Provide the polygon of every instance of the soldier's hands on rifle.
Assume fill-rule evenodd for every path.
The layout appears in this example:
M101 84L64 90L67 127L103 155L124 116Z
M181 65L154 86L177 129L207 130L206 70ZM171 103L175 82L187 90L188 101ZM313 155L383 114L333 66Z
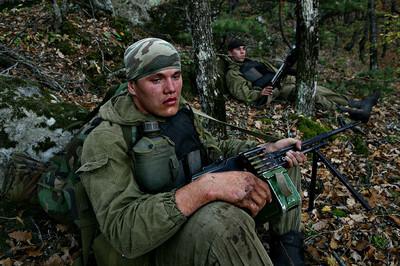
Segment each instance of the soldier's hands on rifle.
M261 95L266 96L272 95L273 91L273 87L271 86L267 86L263 88L260 93Z
M288 168L290 168L294 166L300 165L305 162L307 158L304 154L305 153L300 152L301 148L301 141L293 138L286 138L277 141L273 143L268 143L264 145L264 147L266 152L273 152L284 148L290 146L295 145L295 147L297 151L291 150L286 153L286 157L285 157L288 164Z

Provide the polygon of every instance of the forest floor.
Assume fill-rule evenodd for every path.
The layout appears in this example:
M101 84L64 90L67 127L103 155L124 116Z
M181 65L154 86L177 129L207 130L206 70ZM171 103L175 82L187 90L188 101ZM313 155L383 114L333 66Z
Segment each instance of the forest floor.
M393 90L384 93L375 107L368 123L359 126L357 132L349 130L332 140L322 151L365 199L372 208L369 212L353 197L345 186L321 164L318 169L317 193L314 208L308 212L309 194L308 188L311 180L311 160L302 168L303 178L303 208L302 221L305 238L306 261L308 265L400 265L400 83L392 83ZM1 11L0 32L0 44L10 50L6 54L15 53L27 60L7 67L0 65L1 74L37 79L57 80L60 87L58 94L67 101L92 109L100 102L103 96L98 91L88 90L88 70L92 69L95 73L108 72L107 85L115 84L120 81L115 74L121 64L121 54L126 44L121 41L124 35L111 26L106 17L93 18L87 13L75 11L68 14L68 20L80 36L87 36L89 42L66 34L50 33L52 15L47 6L36 5L29 7L19 7ZM3 201L0 205L0 265L68 265L79 253L79 237L75 228L58 223L51 219L40 209L24 205L16 205ZM300 131L298 120L291 117L295 112L293 106L284 102L278 102L265 109L254 109L230 99L226 104L227 116L230 123L265 132L302 138L304 134ZM323 80L354 79L354 73L363 68L362 63L354 63L358 60L348 55L341 56L348 62L345 71L339 71L328 51L321 51L321 55L327 57L333 62L320 73ZM341 115L337 113L318 111L315 121L333 128L338 128L336 118ZM73 52L59 48L60 43L67 44ZM357 150L360 140L366 148L362 153ZM119 50L120 57L112 57L112 49ZM231 135L241 138L247 137L232 130ZM96 60L87 56L94 53L101 54ZM38 76L31 66L46 74ZM133 40L143 36L138 33L133 33ZM196 98L190 102L195 106L199 106Z

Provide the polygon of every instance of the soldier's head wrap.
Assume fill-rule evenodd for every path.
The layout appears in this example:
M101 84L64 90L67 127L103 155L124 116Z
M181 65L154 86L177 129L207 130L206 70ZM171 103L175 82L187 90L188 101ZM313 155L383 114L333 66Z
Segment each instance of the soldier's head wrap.
M241 46L246 46L244 42L241 40L237 38L234 38L230 40L227 47L229 51L233 49L237 48Z
M181 68L180 56L174 46L168 42L157 38L147 38L138 41L129 46L124 53L124 61L127 79L135 81L139 79L155 73L162 70L169 69L176 69L180 70Z

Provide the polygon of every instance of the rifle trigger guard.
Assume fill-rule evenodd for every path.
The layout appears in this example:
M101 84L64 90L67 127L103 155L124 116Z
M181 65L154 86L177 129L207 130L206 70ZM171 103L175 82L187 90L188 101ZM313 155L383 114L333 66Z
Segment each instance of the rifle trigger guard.
M287 197L291 195L292 193L292 192L289 187L286 181L284 174L280 172L276 172L278 173L275 173L276 179L280 189L283 194Z

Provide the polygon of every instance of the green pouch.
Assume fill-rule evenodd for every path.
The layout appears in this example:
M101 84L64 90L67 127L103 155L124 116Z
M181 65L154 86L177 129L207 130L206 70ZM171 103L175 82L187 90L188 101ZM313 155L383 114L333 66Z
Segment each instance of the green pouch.
M272 196L272 202L264 207L260 212L257 217L263 220L268 220L272 218L285 213L290 210L300 205L301 199L300 193L297 191L296 187L293 183L286 169L282 167L279 167L273 170L263 173L260 178L267 182L271 190Z

